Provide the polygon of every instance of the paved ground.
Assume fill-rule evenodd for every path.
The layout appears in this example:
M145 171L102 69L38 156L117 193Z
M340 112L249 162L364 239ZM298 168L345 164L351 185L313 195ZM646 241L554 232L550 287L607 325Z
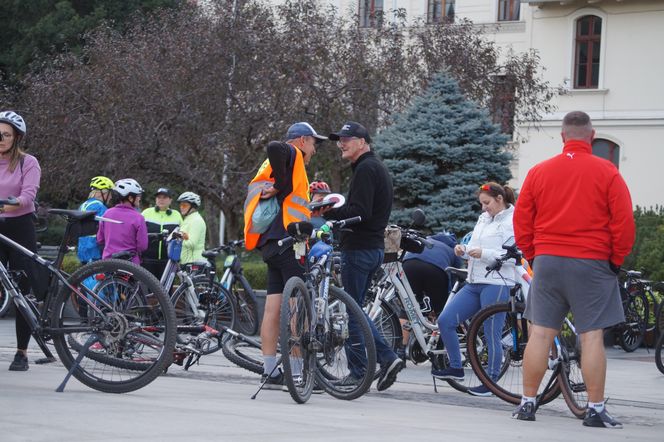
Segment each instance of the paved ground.
M607 388L612 413L626 425L622 430L594 429L584 427L567 410L563 400L559 399L539 410L536 422L518 422L508 418L513 407L495 398L477 398L457 392L447 386L439 386L439 393L434 393L428 373L429 367L408 365L392 388L385 392L372 392L355 401L339 401L327 395L313 396L306 405L295 404L286 392L263 391L256 400L249 400L257 387L258 377L232 365L220 353L208 356L187 372L176 366L144 389L129 394L115 395L96 392L72 379L64 393L53 392L66 373L60 363L43 366L31 364L29 371L20 373L5 371L13 355L15 343L12 318L0 319L0 441L117 441L122 440L169 441L173 440L258 441L314 440L329 441L403 441L417 438L433 440L496 441L510 440L547 441L569 440L590 441L634 440L639 441L664 441L664 377L655 367L653 354L642 350L629 355L618 349L608 349L609 361ZM30 360L39 357L38 349L30 348Z

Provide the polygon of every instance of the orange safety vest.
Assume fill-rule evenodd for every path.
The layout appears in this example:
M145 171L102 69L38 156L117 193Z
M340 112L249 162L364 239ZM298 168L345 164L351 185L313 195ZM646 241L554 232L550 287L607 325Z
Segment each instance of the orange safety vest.
M310 219L310 212L308 208L309 196L308 192L309 184L304 164L303 153L295 147L296 156L293 167L292 182L293 191L284 198L282 206L283 224L285 230L290 223L300 221L306 221ZM259 202L262 191L267 183L272 184L276 181L272 177L272 168L267 158L261 166L253 179L248 186L248 193L244 205L244 229L245 249L250 250L255 249L261 234L252 231L252 215Z

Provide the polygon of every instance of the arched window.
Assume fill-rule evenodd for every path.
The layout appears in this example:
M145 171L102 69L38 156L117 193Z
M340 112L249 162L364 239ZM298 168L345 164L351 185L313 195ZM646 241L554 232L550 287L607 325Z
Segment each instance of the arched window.
M619 165L620 151L620 146L613 142L609 140L603 139L594 139L592 145L592 153L597 156L611 161L618 169Z
M599 81L601 36L602 26L602 18L592 15L587 15L579 18L576 22L575 53L574 76L574 88L582 89L587 88L597 88Z

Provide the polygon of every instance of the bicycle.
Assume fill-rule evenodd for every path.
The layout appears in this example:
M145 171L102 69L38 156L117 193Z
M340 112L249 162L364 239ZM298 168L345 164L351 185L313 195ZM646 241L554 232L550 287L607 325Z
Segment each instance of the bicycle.
M96 231L96 220L107 222L117 221L96 217L94 212L83 212L71 210L51 209L49 213L63 216L68 222L55 262L48 261L0 233L0 242L27 257L51 275L45 300L40 303L23 294L4 266L0 262L0 284L13 302L18 314L22 314L28 323L35 341L46 357L46 363L55 360L46 343L52 341L59 356L68 373L56 391L62 392L71 376L95 390L113 393L124 393L139 389L153 381L170 361L175 342L175 317L173 308L156 278L143 269L127 261L117 260L96 261L81 267L70 275L60 269L69 244L80 234ZM90 315L82 318L71 302L72 295L87 305ZM83 282L91 277L100 283L97 291L91 290ZM18 205L17 199L2 199L0 205ZM127 368L133 364L140 364L142 368L139 372ZM138 352L129 352L129 348L141 350L139 358ZM72 346L71 342L79 344L79 351ZM91 354L99 357L92 360Z
M429 298L425 296L421 306L414 294L402 267L402 263L406 252L421 253L429 241L419 232L406 227L388 226L385 237L394 236L392 240L399 248L386 246L386 258L382 267L382 277L377 279L370 292L374 294L374 298L365 308L370 318L388 344L396 351L403 343L403 329L409 330L408 342L405 347L405 357L415 364L431 361L432 369L442 369L449 366L447 354L439 335L437 322L424 314L432 311ZM446 379L447 383L458 391L466 392L480 383L473 371L467 356L467 332L471 321L466 321L458 327L459 340L463 358L462 366L465 372L464 381ZM457 279L448 297L448 303L463 285L467 274L467 270L449 267L445 270ZM400 311L406 315L406 323L402 326L399 316ZM436 378L433 376L434 389L437 393Z
M625 316L625 322L617 325L613 329L618 343L623 350L627 352L633 352L643 344L648 326L649 310L649 306L646 294L647 286L651 282L641 279L642 273L638 271L620 269L626 277L620 288L623 309Z
M237 331L247 335L256 335L259 325L257 300L255 292L244 275L241 261L238 254L238 249L244 246L244 240L234 240L227 244L204 251L202 255L208 260L204 263L198 262L190 264L188 268L192 276L205 275L212 285L215 281L216 269L216 257L223 252L227 255L224 261L224 272L219 282L230 294L236 308L235 327Z
M519 404L523 393L522 365L529 334L530 323L523 315L525 308L525 301L530 287L531 277L527 270L525 260L516 246L504 244L506 253L492 265L487 267L487 272L497 272L504 281L508 283L500 272L503 263L511 259L515 260L516 280L510 291L510 298L507 303L491 305L481 310L472 319L468 337L468 344L470 360L473 369L480 380L495 395L505 401L514 404ZM553 400L561 393L569 408L576 417L583 418L585 414L587 401L586 387L581 374L581 350L576 330L570 318L566 317L560 332L555 339L549 355L548 369L539 387L537 397L537 406L543 405ZM500 328L500 345L502 349L503 365L507 365L507 370L502 369L499 376L489 373L489 351L478 342L486 339L487 333L494 334L496 327Z
M662 354L664 350L664 302L660 303L656 317L656 324L659 336L657 339L655 346L655 359L656 365L660 372L664 375L664 355Z
M338 282L336 275L340 269L340 261L334 254L335 236L345 226L360 222L360 217L343 220L326 222L330 229L319 230L321 239L307 250L307 241L313 231L313 225L308 222L294 223L288 226L289 237L280 241L280 245L293 244L296 256L305 258L305 280L294 276L287 281L283 290L280 321L280 336L279 340L285 381L291 396L296 403L304 403L310 398L315 383L322 387L327 393L338 399L351 400L358 398L368 390L374 378L376 359L375 345L367 317L352 297L334 284ZM354 362L355 374L350 371L349 362Z

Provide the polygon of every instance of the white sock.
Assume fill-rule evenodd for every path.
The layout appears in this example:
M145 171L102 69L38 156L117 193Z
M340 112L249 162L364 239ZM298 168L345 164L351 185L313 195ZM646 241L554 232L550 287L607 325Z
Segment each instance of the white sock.
M302 373L303 359L300 357L289 357L289 359L291 367L291 371L293 376L300 376Z
M277 360L276 355L263 355L264 363L264 373L270 375L270 373L273 377L278 376L279 373L276 369L276 362Z
M533 402L531 403L536 404L536 397L528 397L524 395L523 394L521 401L521 406L528 402Z
M588 407L590 408L594 408L597 413L601 413L604 409L605 403L605 401L601 401L603 402L596 403L592 402L588 402Z

